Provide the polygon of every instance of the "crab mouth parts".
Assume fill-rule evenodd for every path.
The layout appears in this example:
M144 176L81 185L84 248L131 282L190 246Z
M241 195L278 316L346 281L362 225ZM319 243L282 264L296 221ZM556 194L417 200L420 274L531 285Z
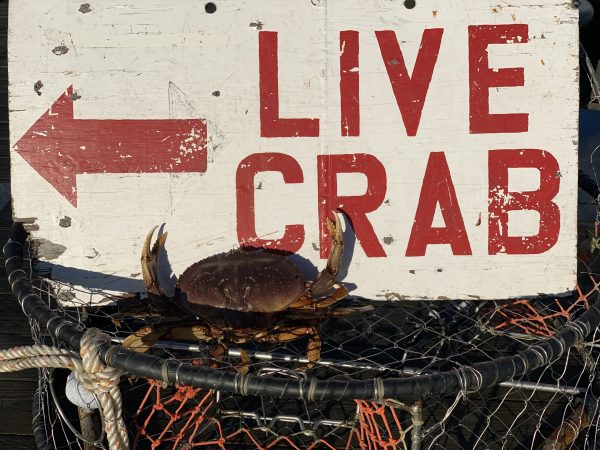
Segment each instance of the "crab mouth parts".
M226 300L226 307L230 309L243 310L248 310L249 308L248 298L251 290L251 286L246 286L242 295L236 295L227 288L223 288L223 294Z

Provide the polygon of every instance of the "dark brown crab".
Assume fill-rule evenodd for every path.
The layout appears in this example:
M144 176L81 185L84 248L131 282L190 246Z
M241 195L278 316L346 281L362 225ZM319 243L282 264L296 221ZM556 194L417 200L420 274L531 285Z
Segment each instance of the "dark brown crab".
M168 337L183 339L217 340L222 351L230 344L242 344L249 341L273 343L288 342L308 335L307 360L310 367L319 359L321 343L318 330L319 320L326 317L336 317L371 310L370 306L347 308L330 308L348 294L348 290L336 280L343 256L343 238L340 220L336 213L335 222L329 219L327 224L332 243L327 264L314 282L306 281L298 268L281 254L265 251L251 251L240 249L212 256L198 262L187 268L179 278L174 295L170 298L166 296L158 281L158 253L165 244L167 233L160 235L151 249L151 243L156 227L146 237L141 259L144 281L152 304L175 304L183 313L197 317L193 323L164 325L143 328L126 339L123 345L142 351L148 350L157 339ZM248 357L242 351L242 360L248 362Z

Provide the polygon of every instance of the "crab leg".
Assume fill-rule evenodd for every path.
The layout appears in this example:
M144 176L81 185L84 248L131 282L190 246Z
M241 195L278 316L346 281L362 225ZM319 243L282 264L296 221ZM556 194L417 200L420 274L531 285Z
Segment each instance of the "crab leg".
M331 241L330 252L326 267L320 272L315 282L310 287L310 291L313 296L321 295L330 290L333 286L342 263L343 253L343 236L340 218L338 213L334 213L335 218L335 222L327 217L327 225Z
M228 354L228 348L223 342L216 344L216 345L212 352L214 360L209 363L209 367L216 368L220 368L225 359ZM247 374L249 371L251 363L251 359L247 351L238 347L240 363L234 366L235 370L243 374Z
M308 340L306 353L308 361L306 364L302 363L299 368L312 368L317 360L319 360L321 352L321 340L318 329L315 325L310 325L306 326L275 326L273 330L256 333L253 339L260 342L281 343L293 341L304 336L308 336Z
M315 328L314 332L309 339L307 346L307 356L308 362L305 366L309 369L314 367L315 363L320 359L321 351L321 338L319 334Z
M259 331L253 335L253 340L259 342L280 343L293 341L314 332L314 326L276 326L271 330Z
M174 323L152 326L148 326L141 328L124 339L122 345L125 348L142 353L149 351L155 343L162 339L177 340L187 340L191 341L196 340L206 341L222 337L222 333L210 327L197 324L190 324L178 323Z
M287 317L293 320L322 320L330 318L335 318L364 313L366 313L374 310L374 306L369 305L361 306L342 308L328 308L308 310L300 309L301 310L290 311Z
M320 358L321 352L321 338L318 329L315 325L309 325L307 326L277 326L271 331L258 333L254 335L254 339L259 342L282 343L296 340L304 336L308 336L308 341L306 351L307 363L301 363L299 369L311 369ZM245 352L248 359L247 352L242 351L242 356Z
M142 328L131 334L123 341L122 346L127 349L141 353L148 352L157 341L164 337L169 333L170 329L154 329L149 326Z
M331 294L325 298L316 300L309 297L303 297L298 300L289 307L290 309L307 310L313 310L318 309L327 308L333 305L341 300L346 297L349 293L348 289L344 286L338 283L336 290Z
M150 246L154 232L159 227L155 226L146 237L142 252L141 261L141 265L144 282L147 290L149 294L160 295L165 295L158 281L158 253L162 247L164 247L168 233L164 233L158 236L151 250Z

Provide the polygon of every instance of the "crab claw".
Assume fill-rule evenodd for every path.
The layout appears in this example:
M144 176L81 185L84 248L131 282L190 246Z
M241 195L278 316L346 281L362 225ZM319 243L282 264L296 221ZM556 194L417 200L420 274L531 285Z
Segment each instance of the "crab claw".
M164 246L168 233L163 233L159 235L151 249L150 247L153 235L158 226L155 226L146 237L142 251L141 260L141 265L144 282L147 290L149 294L161 295L165 295L164 292L160 286L158 276L158 253Z
M340 217L338 213L334 213L335 222L328 218L327 221L327 225L331 240L330 254L328 259L327 266L335 278L340 270L342 262L344 246L342 227Z
M343 236L341 222L339 214L334 212L335 222L327 217L327 225L331 241L330 252L326 267L320 272L316 280L309 289L315 297L323 294L331 289L336 281L336 277L341 267L343 255Z

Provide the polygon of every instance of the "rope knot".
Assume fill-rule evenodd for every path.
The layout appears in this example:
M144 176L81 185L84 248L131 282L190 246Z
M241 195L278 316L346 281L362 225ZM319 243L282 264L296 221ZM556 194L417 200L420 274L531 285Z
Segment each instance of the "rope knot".
M125 450L129 448L127 429L122 418L122 401L118 385L120 380L121 373L119 369L106 365L100 358L100 349L111 342L110 337L97 328L91 328L85 331L80 344L80 353L82 360L75 371L75 377L89 390L95 393L99 401L103 416L106 435L111 449Z
M100 349L111 342L109 336L98 329L90 328L84 333L80 345L81 360L69 350L43 345L38 345L9 349L0 351L0 372L9 372L38 367L48 367L68 369L72 370L76 379L82 384L84 388L93 393L98 401L106 435L110 450L128 450L129 444L127 429L122 417L122 400L119 388L121 371L117 369L106 365L100 358Z
M77 367L74 373L77 380L88 390L97 393L105 393L110 391L119 384L121 373L119 369L106 365L100 358L100 349L103 345L110 344L110 337L97 328L89 328L83 335L80 346L81 363L81 367Z

